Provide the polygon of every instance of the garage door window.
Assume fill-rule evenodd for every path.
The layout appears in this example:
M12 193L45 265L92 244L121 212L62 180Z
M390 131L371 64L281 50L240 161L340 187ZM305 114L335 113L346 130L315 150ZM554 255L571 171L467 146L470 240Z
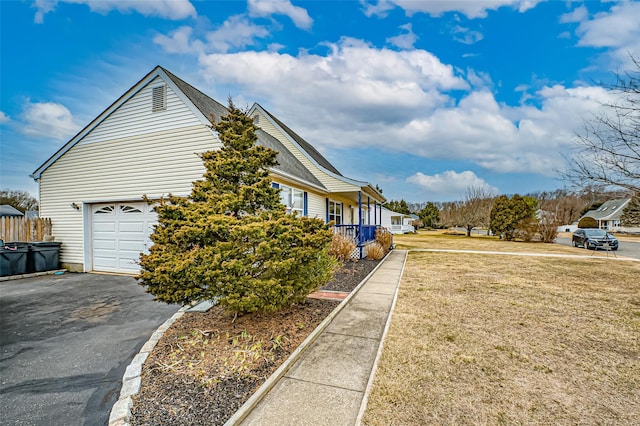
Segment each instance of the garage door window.
M138 208L132 206L126 205L121 205L120 208L122 213L126 213L124 214L131 213L142 213L142 211Z
M115 206L113 205L108 205L110 206L105 206L100 208L95 211L95 214L113 214L115 210Z

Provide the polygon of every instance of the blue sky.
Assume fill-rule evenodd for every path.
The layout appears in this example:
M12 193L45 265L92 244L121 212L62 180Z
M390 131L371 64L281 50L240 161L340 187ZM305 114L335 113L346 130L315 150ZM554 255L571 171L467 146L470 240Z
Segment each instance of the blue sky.
M1 45L0 80L1 188L26 190L37 196L37 184L28 177L45 160L156 65L164 67L224 104L229 94L240 107L260 103L317 148L346 176L378 184L388 198L417 202L459 199L469 186L482 186L497 193L524 193L566 186L555 172L567 166L563 157L570 154L575 133L610 95L595 82L613 82L614 73L632 69L629 54L640 56L640 2L596 2L519 0L435 1L402 0L318 1L260 0L239 1L135 0L67 0L0 1Z

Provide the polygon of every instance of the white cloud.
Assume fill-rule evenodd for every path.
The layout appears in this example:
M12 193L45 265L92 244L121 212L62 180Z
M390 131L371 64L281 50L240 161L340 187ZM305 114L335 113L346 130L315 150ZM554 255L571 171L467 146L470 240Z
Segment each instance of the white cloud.
M50 102L40 103L35 103L27 102L24 108L22 115L23 126L21 130L26 135L59 139L64 139L73 135L78 131L80 127L75 121L70 111L64 106L60 104Z
M430 193L441 194L463 194L471 187L484 189L487 193L495 194L499 193L498 189L490 185L471 171L463 171L459 173L451 170L433 175L425 175L421 171L407 178L406 181L417 185Z
M454 36L454 40L455 40L464 44L470 45L475 43L483 39L484 37L482 33L457 25L452 29L452 33Z
M407 31L403 34L399 34L399 35L387 38L387 42L399 48L404 49L412 49L418 38L413 32L411 23L409 23L398 27L401 29Z
M190 39L193 31L191 27L183 26L171 32L168 36L160 34L155 36L153 39L154 43L159 45L168 53L187 53L199 50L197 46L191 43Z
M410 0L380 0L375 3L369 3L362 0L365 8L365 15L370 16L375 15L384 16L394 5L404 9L408 16L419 12L426 13L437 18L447 12L458 12L463 14L470 18L485 18L490 10L496 10L501 7L509 7L516 9L520 12L524 12L536 6L541 0L479 0L457 1Z
M360 0L360 2L363 7L363 13L368 17L375 16L383 18L386 17L388 11L393 10L396 6L389 0L377 0L377 2L371 2L371 3L366 0Z
M588 11L585 5L581 5L575 9L571 12L561 15L560 20L561 23L569 23L582 22L588 18Z
M116 10L122 13L136 12L146 16L155 16L172 20L179 20L191 17L196 17L197 13L194 7L189 0L147 0L143 1L139 0L35 0L33 7L37 9L34 19L34 23L42 23L45 14L54 11L58 3L86 4L92 12L106 14L113 10Z
M235 15L226 20L220 28L206 35L208 46L217 52L226 52L232 48L243 48L253 44L256 38L262 38L267 37L269 33L266 28L255 24L249 21L246 16L240 15Z
M205 41L193 38L193 28L186 26L181 27L167 35L160 34L155 36L153 40L156 44L160 45L167 53L191 53L218 52L225 53L233 49L241 49L255 44L256 39L269 37L269 33L265 27L253 23L244 15L235 15L230 17L216 30L207 32L204 36Z
M10 117L6 115L3 111L0 111L0 124L3 124L8 122L11 121Z
M284 15L290 18L298 28L305 29L310 29L314 22L305 9L294 5L288 0L248 0L249 15L253 17L269 17L272 15Z
M374 148L439 160L472 162L486 169L501 173L536 173L550 177L565 164L562 154L568 151L576 131L581 130L583 121L600 107L598 101L606 97L606 91L596 87L543 86L541 91L526 94L526 99L533 98L538 107L525 104L513 106L498 103L491 92L492 84L490 76L468 70L466 80L432 54L423 50L399 51L375 48L360 40L344 39L337 43L328 45L329 52L324 56L302 52L296 56L284 53L247 51L238 53L200 55L202 77L215 87L228 85L258 101L320 150L327 153L333 148ZM449 92L461 90L468 92L458 101Z
M54 10L57 4L57 0L35 0L32 6L36 11L34 18L34 23L41 24L44 20L44 15Z
M636 58L640 56L640 26L638 22L640 15L640 2L623 2L613 5L609 12L600 13L588 20L584 16L576 32L580 38L578 45L591 47L612 49L605 56L605 62L613 69L633 69L629 53L633 54Z
M352 117L357 116L364 122L380 119L370 114L380 108L396 109L388 112L385 121L397 121L396 114L404 115L419 108L431 109L447 100L438 90L467 89L467 83L453 72L453 67L443 64L431 53L421 50L404 51L400 52L387 49L376 49L359 40L345 38L338 43L328 45L330 52L325 56L302 53L297 57L276 52L262 52L248 51L231 54L219 54L201 55L200 62L204 66L203 75L218 83L242 84L246 92L279 104L288 104L304 98L305 112L314 110L314 105L321 105L321 109L327 106L336 116L343 113Z

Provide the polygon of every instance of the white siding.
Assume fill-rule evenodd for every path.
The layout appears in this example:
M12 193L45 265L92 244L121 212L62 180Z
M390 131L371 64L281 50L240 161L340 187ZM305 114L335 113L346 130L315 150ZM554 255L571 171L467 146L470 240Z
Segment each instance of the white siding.
M41 216L52 218L53 234L62 244L61 262L82 264L84 253L82 212L72 208L71 203L81 204L85 202L139 200L145 195L154 198L171 193L175 195L189 195L193 181L202 178L204 168L198 154L219 147L219 142L204 124L191 127L151 133L121 139L76 145L60 158L42 174L40 185Z
M325 195L314 193L308 192L308 216L314 218L320 219L324 221L326 218L326 206Z
M80 141L79 146L108 140L119 139L149 133L150 129L155 132L197 125L202 123L181 100L171 88L167 86L167 109L162 111L152 112L152 87L165 83L160 77L156 78L123 104Z

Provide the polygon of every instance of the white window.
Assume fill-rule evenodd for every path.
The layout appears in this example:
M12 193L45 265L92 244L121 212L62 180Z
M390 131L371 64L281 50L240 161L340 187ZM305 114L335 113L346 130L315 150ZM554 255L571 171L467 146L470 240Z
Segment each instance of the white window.
M329 221L333 221L337 225L341 225L343 222L342 217L343 219L342 210L342 203L335 202L330 199L328 204L329 210L329 215L328 213Z
M288 187L284 185L280 185L281 192L280 194L281 202L286 208L287 213L292 214L290 213L296 212L300 215L304 215L304 191L294 188Z

